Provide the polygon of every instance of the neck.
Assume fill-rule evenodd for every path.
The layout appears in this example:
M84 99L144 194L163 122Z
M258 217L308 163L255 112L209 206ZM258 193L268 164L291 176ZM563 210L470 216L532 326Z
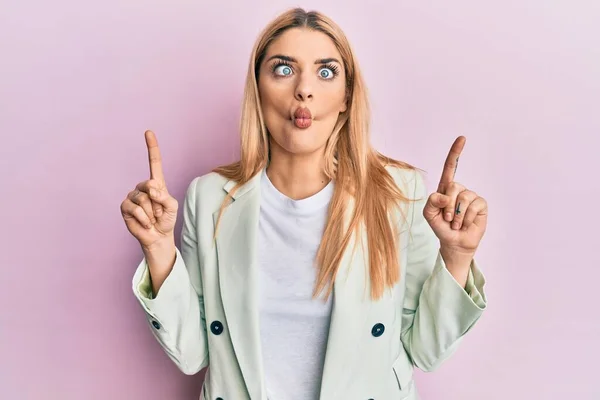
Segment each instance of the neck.
M306 156L292 155L283 156L279 154L271 154L271 160L266 170L267 175L274 186L282 193L288 197L295 200L300 200L311 196L322 190L328 184L330 180L323 171L323 158L322 154L307 155Z

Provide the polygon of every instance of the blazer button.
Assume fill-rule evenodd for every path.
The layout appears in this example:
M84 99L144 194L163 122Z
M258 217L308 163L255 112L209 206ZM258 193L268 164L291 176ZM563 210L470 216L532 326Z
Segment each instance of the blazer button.
M384 325L380 323L378 323L374 325L372 329L372 334L374 337L378 337L382 335L385 329Z
M220 335L223 331L223 326L221 322L219 321L214 321L213 323L212 321L210 328L212 333L216 335Z
M161 327L159 323L157 321L153 320L152 319L152 324L155 329L159 330Z

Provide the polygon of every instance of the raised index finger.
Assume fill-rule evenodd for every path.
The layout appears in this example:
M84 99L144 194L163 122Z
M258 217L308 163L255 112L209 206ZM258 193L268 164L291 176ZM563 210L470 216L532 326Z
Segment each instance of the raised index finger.
M438 193L444 193L449 183L453 181L457 166L460 155L463 149L466 142L466 137L460 135L454 142L451 148L444 164L444 168L442 173L438 187Z
M162 167L162 162L157 140L155 135L152 131L148 130L145 133L145 138L147 146L150 169L150 175L151 179L159 180L164 183L164 177Z

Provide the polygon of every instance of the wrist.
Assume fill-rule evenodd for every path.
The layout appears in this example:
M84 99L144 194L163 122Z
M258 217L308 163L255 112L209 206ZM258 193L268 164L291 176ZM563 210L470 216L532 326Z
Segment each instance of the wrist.
M440 252L447 270L454 278L462 288L465 288L467 283L470 267L474 256L474 252L466 252L462 250L445 247L441 247Z
M476 251L466 251L462 249L458 249L450 247L442 246L440 248L440 252L448 269L463 269L468 270L473 259Z
M142 245L142 250L145 256L150 256L162 253L171 249L175 246L175 240L173 235L169 235L164 238L157 241L149 245Z
M143 252L150 270L155 274L159 271L167 272L171 270L175 261L176 255L176 247L174 238L166 238L163 240L156 242L149 246L142 246Z

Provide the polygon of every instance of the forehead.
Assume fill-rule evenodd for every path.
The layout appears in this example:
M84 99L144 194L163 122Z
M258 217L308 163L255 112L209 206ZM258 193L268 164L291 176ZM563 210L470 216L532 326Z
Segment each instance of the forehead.
M296 58L300 62L304 61L309 62L322 58L334 57L341 60L341 56L332 39L324 33L306 28L291 28L286 31L271 43L267 52L267 58L278 53Z

